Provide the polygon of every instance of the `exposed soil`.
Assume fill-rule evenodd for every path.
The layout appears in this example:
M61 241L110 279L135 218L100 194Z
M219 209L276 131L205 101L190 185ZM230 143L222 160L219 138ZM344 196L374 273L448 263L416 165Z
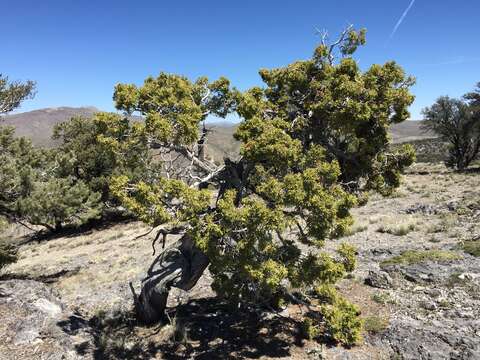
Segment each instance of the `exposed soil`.
M480 259L461 250L463 241L480 241L480 173L457 174L447 170L441 165L416 164L406 176L404 183L394 196L387 198L373 195L367 205L353 210L356 221L350 236L326 243L327 250L333 250L342 240L352 243L358 247L358 267L351 276L340 283L339 288L349 299L360 306L367 325L362 343L349 349L334 345L323 339L304 341L299 335L298 320L305 309L298 305L291 305L279 315L253 309L231 308L218 300L210 287L211 277L207 273L190 293L174 292L169 300L170 324L146 328L137 325L131 312L132 302L129 281L137 290L143 275L153 259L151 243L152 235L137 237L149 230L138 222L126 223L84 233L25 243L20 249L20 261L8 267L0 286L0 314L5 321L0 322L0 359L80 358L84 359L325 359L480 359ZM405 256L407 249L422 259L413 261ZM19 231L11 235L23 242L26 234Z

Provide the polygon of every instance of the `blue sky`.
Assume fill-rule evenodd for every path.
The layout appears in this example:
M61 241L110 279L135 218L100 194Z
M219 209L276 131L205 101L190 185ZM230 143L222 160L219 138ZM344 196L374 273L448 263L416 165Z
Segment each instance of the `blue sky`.
M440 95L459 96L468 91L480 80L480 54L478 21L480 12L480 0L417 0L413 0L260 1L174 1L118 0L114 1L36 0L0 0L0 71L12 79L37 81L38 93L35 99L25 103L20 111L59 106L94 106L103 110L113 110L112 95L114 84L120 82L141 84L147 75L155 75L162 71L183 74L193 79L203 74L213 79L223 75L229 78L235 86L243 90L261 83L257 69L283 66L295 60L309 58L319 39L314 28L327 29L333 35L350 23L367 29L367 45L356 54L363 68L393 59L403 66L407 72L417 78L417 83L412 90L417 99L411 109L413 119L420 119L420 109L429 105ZM392 31L409 5L410 9L392 37Z

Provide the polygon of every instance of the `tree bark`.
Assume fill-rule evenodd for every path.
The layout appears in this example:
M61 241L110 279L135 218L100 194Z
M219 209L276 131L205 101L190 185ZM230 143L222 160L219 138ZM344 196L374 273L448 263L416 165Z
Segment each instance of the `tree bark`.
M147 324L152 324L160 321L164 315L170 289L174 287L187 291L193 287L204 272L209 263L208 257L196 247L191 237L185 234L178 240L173 243L165 249L156 257L149 269L146 276L142 281L142 288L138 298L134 292L135 302L135 307L139 320Z

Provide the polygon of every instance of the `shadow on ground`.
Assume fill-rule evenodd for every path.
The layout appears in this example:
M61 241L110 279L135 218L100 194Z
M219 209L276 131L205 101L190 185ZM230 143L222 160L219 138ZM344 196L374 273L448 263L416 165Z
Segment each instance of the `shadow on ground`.
M94 231L99 231L107 229L119 224L126 224L136 220L131 215L115 212L105 214L102 218L97 219L93 219L80 226L68 226L55 230L51 230L45 229L33 231L22 238L18 245L24 245L35 242L38 243L46 241L53 240L64 237L76 237L80 235L86 235L90 234Z
M272 358L289 357L292 346L302 346L303 344L299 331L299 323L292 319L279 316L266 316L249 309L235 309L215 298L195 300L170 312L171 322L167 318L164 325L146 328L137 324L133 313L119 312L99 315L87 320L75 315L57 324L70 335L77 335L80 330L89 332L94 344L84 343L77 345L77 352L81 355L92 352L95 359L150 359L158 356L163 359L172 360L189 358L198 360L244 358L258 359L263 356Z

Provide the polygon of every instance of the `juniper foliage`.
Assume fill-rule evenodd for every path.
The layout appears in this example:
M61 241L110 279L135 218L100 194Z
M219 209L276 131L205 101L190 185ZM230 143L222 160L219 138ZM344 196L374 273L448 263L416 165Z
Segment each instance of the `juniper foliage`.
M390 148L389 125L407 120L409 114L407 108L414 100L408 89L415 82L394 62L372 66L366 71L361 70L353 56L358 47L365 43L365 32L348 28L332 46L323 41L309 60L299 61L278 69L259 71L266 86L253 88L242 93L230 87L226 79L210 82L205 77L193 82L181 76L162 73L156 78L148 78L142 87L123 83L116 87L114 98L118 109L128 113L138 112L146 116L145 124L138 129L146 142L157 147L162 152L182 155L186 159L184 176L170 176L168 159L162 162L166 176L154 181L136 181L126 176L115 177L111 183L111 191L127 207L146 223L154 226L169 224L181 229L208 258L217 294L240 304L275 305L295 300L294 292L301 293L320 285L332 286L355 267L354 249L344 243L334 255L322 250L325 240L342 236L353 222L350 211L367 192L373 190L388 195L400 184L401 172L414 161L413 148L406 146L394 151ZM242 142L240 159L226 159L223 166L218 167L198 157L204 134L199 125L210 114L224 116L233 109L243 119L234 137ZM322 308L327 329L335 340L349 344L358 340L361 323L358 319L358 309L337 294L334 301Z

